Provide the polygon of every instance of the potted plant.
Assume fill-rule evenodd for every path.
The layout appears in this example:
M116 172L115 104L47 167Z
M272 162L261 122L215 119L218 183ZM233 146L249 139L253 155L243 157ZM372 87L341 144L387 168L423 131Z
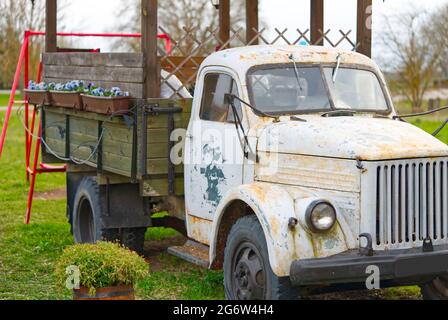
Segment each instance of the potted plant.
M50 90L52 105L65 108L73 108L78 110L82 110L82 103L81 92L84 92L85 88L85 82L78 80L74 80L63 84L57 84Z
M47 105L51 103L50 98L49 87L53 84L47 85L45 82L37 83L36 82L31 80L28 84L28 88L24 90L26 98L26 99L30 104L39 105Z
M96 244L88 244L76 245L66 248L56 265L56 276L59 283L65 288L73 290L74 294L74 300L135 300L134 291L134 286L137 281L145 277L149 271L149 267L145 260L137 254L115 243L103 242L99 242ZM68 287L68 282L74 285Z
M88 91L82 94L83 106L84 110L86 111L110 115L119 112L125 112L129 110L130 101L130 97L128 92L122 92L120 88L116 87L109 89L91 87Z

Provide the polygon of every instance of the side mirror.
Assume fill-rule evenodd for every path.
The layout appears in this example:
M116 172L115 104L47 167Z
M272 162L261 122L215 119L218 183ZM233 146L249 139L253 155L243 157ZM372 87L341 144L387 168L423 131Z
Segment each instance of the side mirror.
M224 103L227 105L231 105L235 100L235 96L233 94L229 93L228 93L224 95Z

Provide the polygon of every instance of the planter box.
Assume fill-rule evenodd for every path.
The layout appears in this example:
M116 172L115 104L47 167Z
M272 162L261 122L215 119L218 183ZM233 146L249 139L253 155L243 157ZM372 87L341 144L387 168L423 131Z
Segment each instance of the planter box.
M76 92L50 91L52 105L59 107L68 108L79 110L82 110L82 99L80 93Z
M30 104L39 105L49 105L51 102L50 92L45 90L31 90L27 89L25 90L24 90L26 97L26 98Z
M129 109L130 101L130 97L101 97L86 95L82 95L83 107L85 111L108 115L113 114L119 112L127 112Z
M89 290L86 288L82 288L78 290L74 290L74 295L73 299L76 301L89 300L135 300L134 289L132 286L118 286L114 287L110 287L96 290L96 295L92 297L89 294Z

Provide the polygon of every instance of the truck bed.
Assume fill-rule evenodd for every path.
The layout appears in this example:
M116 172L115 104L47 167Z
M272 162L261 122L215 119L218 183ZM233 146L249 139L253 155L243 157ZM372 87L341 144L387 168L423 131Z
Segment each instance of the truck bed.
M64 162L79 165L89 166L103 176L118 176L124 181L140 182L141 196L152 197L173 195L182 196L184 191L183 165L176 166L172 164L169 156L172 143L169 138L173 129L187 128L190 117L192 100L183 100L151 99L143 103L139 102L128 115L111 116L50 106L43 107L41 117L44 143L42 150L44 161L48 163L57 163Z

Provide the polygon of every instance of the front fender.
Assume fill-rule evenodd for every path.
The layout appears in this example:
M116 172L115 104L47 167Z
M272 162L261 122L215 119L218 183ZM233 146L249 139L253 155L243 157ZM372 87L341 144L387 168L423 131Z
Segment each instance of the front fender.
M292 263L296 260L324 257L339 253L348 249L343 231L338 223L332 231L325 235L318 236L311 234L299 224L292 231L288 225L291 218L299 218L296 206L296 200L288 191L288 187L261 182L252 184L240 186L227 194L217 209L212 228L210 248L210 261L212 265L217 255L218 232L225 213L229 205L235 201L241 201L248 205L256 215L263 229L267 244L270 264L273 271L279 277L289 276Z

